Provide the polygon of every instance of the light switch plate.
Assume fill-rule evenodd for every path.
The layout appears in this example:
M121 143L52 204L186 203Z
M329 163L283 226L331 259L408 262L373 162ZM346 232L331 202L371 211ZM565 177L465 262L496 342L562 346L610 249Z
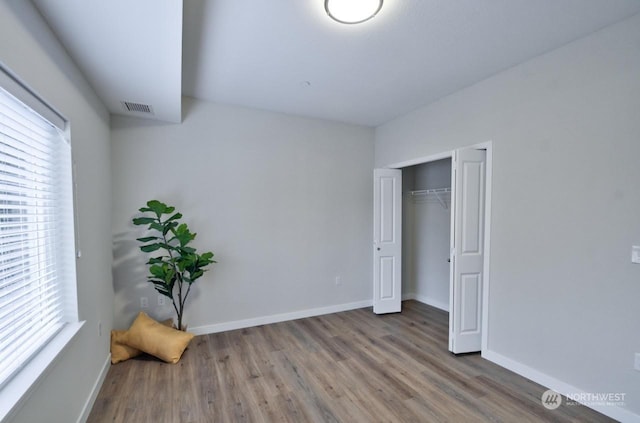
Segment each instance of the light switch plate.
M633 263L640 264L640 246L632 246L631 258L631 262Z

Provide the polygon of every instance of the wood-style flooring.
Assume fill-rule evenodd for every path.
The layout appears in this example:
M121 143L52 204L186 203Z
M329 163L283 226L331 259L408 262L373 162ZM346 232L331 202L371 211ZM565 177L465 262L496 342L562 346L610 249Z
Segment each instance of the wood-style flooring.
M90 423L113 422L157 423L190 422L460 422L488 421L495 422L598 422L611 420L583 406L562 404L557 410L546 410L539 401L545 388L483 359L477 354L455 356L447 351L448 313L413 301L403 303L403 313L377 316L369 308L196 337L177 365L170 365L145 356L112 366L88 419Z

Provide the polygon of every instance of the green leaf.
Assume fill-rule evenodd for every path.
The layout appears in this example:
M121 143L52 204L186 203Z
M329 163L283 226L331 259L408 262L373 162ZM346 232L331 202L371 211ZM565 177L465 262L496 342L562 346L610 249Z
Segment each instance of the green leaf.
M164 225L163 234L163 236L166 236L169 232L174 233L174 228L179 224L176 222L166 222L162 225ZM175 237L170 240L170 241L174 239L175 239Z
M154 221L154 222L149 225L149 228L152 229L156 230L160 232L163 232L164 228L162 225Z
M172 286L170 287L166 285L162 282L153 282L154 286L155 289L161 294L173 299L172 290Z
M155 218L147 217L139 217L133 219L133 224L136 225L145 225L150 224L157 221L156 220Z
M163 266L156 265L152 265L149 269L150 273L156 277L162 279L164 279L166 272Z
M165 222L166 223L182 218L184 216L180 213L175 213L174 215L168 218Z
M154 236L151 236L147 237L137 238L137 241L144 242L142 243L153 241L159 239L159 237Z
M162 232L163 236L166 236L168 232L172 229L172 226L169 224L165 224L167 223L163 224L163 228Z
M201 257L197 264L198 267L203 268L207 266L212 263L213 263L213 261L209 259L203 259Z
M165 285L172 288L176 281L175 274L173 273L169 274L167 274L164 281Z
M176 264L180 272L185 272L186 269L188 265L185 260L181 258Z
M184 223L178 226L175 231L175 236L178 240L181 246L183 247L187 245L195 236L195 235L190 232L187 225Z
M152 265L155 264L164 263L165 257L163 256L158 257L150 258L146 264Z
M167 207L168 209L167 205L157 200L151 200L147 202L147 205L150 210L151 211L155 213L158 218L163 214L166 213Z
M162 247L159 245L161 244L154 243L156 244L152 244L141 246L140 249L144 252L152 252L157 250Z

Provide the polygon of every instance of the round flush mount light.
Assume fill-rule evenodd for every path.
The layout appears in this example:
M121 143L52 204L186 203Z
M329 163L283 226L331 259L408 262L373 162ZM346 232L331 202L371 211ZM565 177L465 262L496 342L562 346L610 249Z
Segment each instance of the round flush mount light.
M364 22L374 17L380 10L384 0L325 0L325 9L327 14L336 21L345 24L356 24Z

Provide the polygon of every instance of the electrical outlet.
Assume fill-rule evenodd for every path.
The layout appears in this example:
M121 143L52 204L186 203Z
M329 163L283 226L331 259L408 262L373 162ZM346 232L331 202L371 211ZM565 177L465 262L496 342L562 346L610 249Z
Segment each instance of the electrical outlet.
M165 296L159 293L157 301L159 307L160 306L164 306L165 304Z
M635 353L634 364L634 369L638 371L640 371L640 353Z
M341 276L336 276L335 279L335 285L338 286L342 285L342 281Z
M140 297L140 307L143 308L148 308L149 304L148 302L148 298L146 297Z

